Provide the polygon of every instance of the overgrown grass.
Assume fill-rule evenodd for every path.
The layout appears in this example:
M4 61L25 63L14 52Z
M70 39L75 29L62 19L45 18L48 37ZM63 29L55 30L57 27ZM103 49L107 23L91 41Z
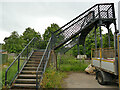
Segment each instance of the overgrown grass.
M78 71L83 72L88 65L90 63L86 62L85 62L84 58L83 60L78 60L73 56L69 54L65 55L58 55L58 66L60 66L60 70L63 71Z
M8 62L2 65L2 75L1 73L2 77L2 85L4 88L5 82L5 73L7 69L13 61L14 59L13 55L12 57L11 55L8 59ZM17 72L18 68L18 61L16 61L9 70L7 76L7 82L10 83L10 82ZM22 59L20 62L20 67L24 61Z
M64 72L60 72L55 70L57 69L53 69L49 67L48 69L47 67L45 74L44 72L44 76L41 84L42 88L61 88L62 86L63 78L66 77L67 74Z
M41 84L42 88L61 88L63 83L63 79L68 76L67 75L66 71L67 72L72 71L79 72L83 72L88 65L90 63L86 62L84 61L86 60L78 60L73 56L69 54L65 55L60 55L62 56L58 55L58 67L60 63L60 70L57 71L56 69L53 69L50 67L47 68L45 74L44 72L44 76Z

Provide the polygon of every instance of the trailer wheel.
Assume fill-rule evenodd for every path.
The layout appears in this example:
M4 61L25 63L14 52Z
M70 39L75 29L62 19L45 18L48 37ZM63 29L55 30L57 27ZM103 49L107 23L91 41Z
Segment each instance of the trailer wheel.
M100 85L105 85L105 83L103 77L103 76L100 71L97 73L97 80Z

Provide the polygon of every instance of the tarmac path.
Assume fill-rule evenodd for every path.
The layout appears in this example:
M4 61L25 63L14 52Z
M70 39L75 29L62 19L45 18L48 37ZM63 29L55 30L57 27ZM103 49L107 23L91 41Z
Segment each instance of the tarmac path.
M118 88L118 84L114 83L113 83L110 85L100 85L95 78L95 75L88 74L84 73L74 72L70 72L72 73L68 73L68 77L64 79L64 83L63 88Z

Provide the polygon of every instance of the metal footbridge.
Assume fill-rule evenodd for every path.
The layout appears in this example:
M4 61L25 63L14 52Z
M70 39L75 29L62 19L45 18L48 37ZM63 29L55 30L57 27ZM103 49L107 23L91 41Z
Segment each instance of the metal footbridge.
M101 26L105 26L108 30L108 34L109 32L109 26L113 23L115 27L115 39L118 32L116 28L116 20L115 15L114 4L112 3L103 3L101 4L97 4L93 6L66 24L54 32L49 40L49 41L45 50L41 51L35 49L38 49L33 45L37 42L34 40L38 40L35 38L33 38L18 56L9 67L6 71L5 76L5 85L7 86L11 86L11 89L19 89L17 88L26 89L36 89L40 88L40 84L42 80L43 76L43 72L44 73L51 55L52 55L55 50L59 51L63 49L64 53L66 52L77 44L82 45L84 45L86 36L87 36L92 29L95 28L95 32L98 27L99 27L100 33L101 47L102 49L102 41ZM11 72L10 69L15 64L17 63L18 66L16 67L17 69L16 73L13 78L11 78L9 79L9 74L7 73ZM20 63L24 56L25 57L26 57L23 64ZM97 46L96 41L96 31L95 34L95 46ZM117 45L115 40L115 49ZM8 79L11 80L11 82L8 82ZM110 43L110 36L109 38L109 45ZM29 47L32 47L32 49L29 49ZM29 51L30 50L32 51Z

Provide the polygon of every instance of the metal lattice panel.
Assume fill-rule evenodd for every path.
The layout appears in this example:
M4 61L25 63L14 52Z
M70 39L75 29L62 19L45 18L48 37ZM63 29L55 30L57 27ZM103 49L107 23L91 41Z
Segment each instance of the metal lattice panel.
M56 31L54 32L56 41L55 43L56 44L54 45L59 47L60 44L64 42L62 41L64 41L68 42L70 40L72 39L70 37L76 34L76 33L81 31L88 25L93 21L99 19L106 19L111 18L109 19L114 18L115 18L113 14L114 14L113 8L114 8L113 4L112 3L108 3L106 4L97 4L92 7L83 13L72 20L62 27ZM56 38L63 38L58 40L59 39ZM67 39L68 41L66 41Z
M65 53L77 44L78 44L78 41L79 37L78 36L69 41L65 44L64 43L63 47L60 48L61 52L64 53Z

